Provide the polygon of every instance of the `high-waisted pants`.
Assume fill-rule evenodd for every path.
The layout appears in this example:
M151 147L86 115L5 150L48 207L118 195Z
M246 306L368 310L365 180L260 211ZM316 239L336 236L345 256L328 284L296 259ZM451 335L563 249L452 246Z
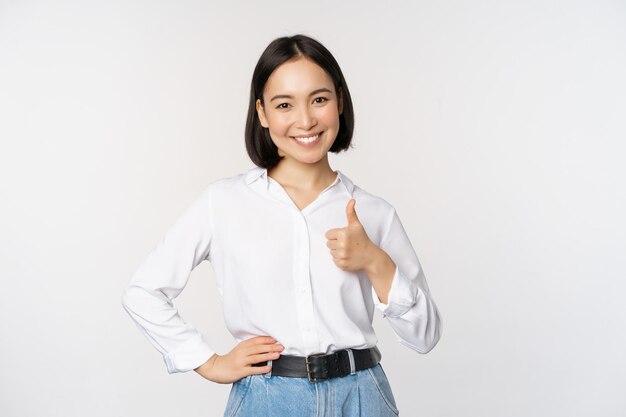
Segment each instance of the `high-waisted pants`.
M391 388L381 363L373 367L361 370L349 375L312 383L305 377L272 376L271 371L264 374L250 375L233 383L227 403L224 417L366 417L395 417L399 414Z

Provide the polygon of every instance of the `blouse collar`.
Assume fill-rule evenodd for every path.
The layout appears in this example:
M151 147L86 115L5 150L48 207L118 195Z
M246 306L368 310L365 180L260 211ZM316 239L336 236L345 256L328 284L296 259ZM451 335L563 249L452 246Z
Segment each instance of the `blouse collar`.
M255 166L248 171L245 176L245 182L249 185L259 179L264 180L267 186L268 182L267 169L261 167ZM337 177L333 185L337 182L341 182L348 193L352 196L354 189L354 183L344 174L340 170L336 170L337 174Z

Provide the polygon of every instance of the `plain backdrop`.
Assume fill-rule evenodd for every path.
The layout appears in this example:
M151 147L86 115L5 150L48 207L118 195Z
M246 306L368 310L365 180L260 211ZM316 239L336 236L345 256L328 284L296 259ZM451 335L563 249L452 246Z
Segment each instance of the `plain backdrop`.
M211 180L241 173L253 166L245 151L243 134L252 69L264 48L275 37L303 33L322 41L339 60L352 94L356 116L354 150L330 157L331 166L346 173L360 187L393 203L414 245L443 318L443 338L434 350L423 356L399 344L379 312L374 320L384 365L402 415L435 417L620 416L626 415L626 316L624 263L626 248L626 167L626 3L619 1L319 1L315 2L89 1L0 1L0 415L4 417L221 416L231 386L213 383L192 372L169 375L161 356L140 333L121 306L121 293L134 271L186 207ZM183 317L198 327L221 355L235 346L223 323L211 265L205 261L192 272L188 286L174 302Z

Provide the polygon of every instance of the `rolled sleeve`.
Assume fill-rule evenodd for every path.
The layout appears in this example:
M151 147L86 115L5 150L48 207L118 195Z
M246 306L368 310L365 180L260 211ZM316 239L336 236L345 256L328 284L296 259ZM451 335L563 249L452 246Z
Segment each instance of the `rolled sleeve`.
M372 286L372 292L374 303L383 316L389 323L401 343L420 353L428 353L440 340L442 326L439 312L430 292L421 264L406 232L395 209L392 209L391 219L380 244L380 248L385 251L396 264L396 268L386 304L380 302Z
M165 353L163 357L168 373L186 372L195 369L203 364L215 353L210 346L205 340L202 334L198 333L195 337L186 342L175 351Z
M408 279L402 274L400 272L397 266L396 267L392 283L388 296L388 303L386 304L380 301L373 287L372 288L372 294L376 308L382 313L383 317L398 317L404 315L416 302L417 287L414 282Z

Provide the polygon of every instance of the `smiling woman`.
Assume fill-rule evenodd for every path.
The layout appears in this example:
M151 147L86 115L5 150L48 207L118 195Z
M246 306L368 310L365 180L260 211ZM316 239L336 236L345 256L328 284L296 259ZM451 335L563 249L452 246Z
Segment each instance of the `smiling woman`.
M237 176L213 180L170 230L135 273L124 295L123 305L154 346L162 352L170 373L193 370L210 381L233 384L224 416L308 416L325 415L373 417L398 415L398 409L383 367L372 322L375 308L381 312L403 345L423 354L433 349L441 336L441 321L419 261L394 207L382 198L373 195L353 183L346 174L329 166L328 153L349 149L354 125L353 109L349 91L337 61L325 47L310 37L298 35L275 39L262 54L253 74L245 137L248 154L257 166ZM212 262L227 328L239 343L226 355L218 355L195 328L181 318L171 302L184 288L191 271L205 259Z
M323 144L329 145L324 151L339 152L349 149L354 126L354 118L351 96L343 74L335 58L323 45L309 37L302 35L290 37L278 38L269 45L261 56L253 73L246 129L246 146L249 156L256 165L269 169L276 166L283 157L288 155L280 146L293 145L298 137L305 138L324 133L323 128L331 129L323 139Z
M278 154L288 160L282 161L284 166L292 159L302 163L314 164L324 159L332 146L339 130L341 110L331 77L321 68L309 59L301 57L283 64L272 73L267 82L262 97L256 100L256 109L262 126L268 129L270 137L278 149ZM264 99L271 96L269 100ZM265 107L264 102L268 103Z

